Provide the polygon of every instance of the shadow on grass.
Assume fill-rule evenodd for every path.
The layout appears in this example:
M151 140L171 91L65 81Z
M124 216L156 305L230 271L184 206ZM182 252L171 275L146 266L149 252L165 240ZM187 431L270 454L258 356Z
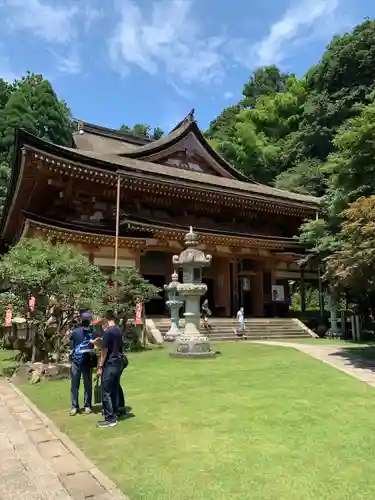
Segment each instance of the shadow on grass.
M358 368L369 369L375 373L375 345L369 345L366 347L352 347L352 348L344 346L336 352L332 353L331 356L338 357L349 361L352 367Z
M122 414L119 418L120 420L124 420L132 418L135 418L135 414L132 413L132 407L128 406L126 406L125 409L125 414ZM96 404L92 406L92 412L95 414L103 414L102 404Z

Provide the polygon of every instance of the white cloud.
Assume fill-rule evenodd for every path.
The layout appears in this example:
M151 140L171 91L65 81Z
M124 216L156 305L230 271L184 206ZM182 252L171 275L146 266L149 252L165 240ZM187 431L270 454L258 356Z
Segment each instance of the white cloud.
M78 55L75 51L69 51L66 55L62 55L52 51L56 61L57 69L61 73L69 75L73 75L81 73L82 67L81 61Z
M123 73L128 71L133 66L137 66L152 75L156 74L159 70L164 71L166 75L187 83L199 80L208 82L217 81L222 78L225 59L222 54L221 49L225 40L221 37L208 37L203 35L201 28L191 13L192 0L158 0L154 2L153 8L142 11L135 0L123 0L119 7L119 22L110 41L110 54L116 68Z
M57 68L59 72L72 75L80 73L82 65L78 53L74 48L82 37L82 33L86 34L94 22L102 16L102 11L96 8L92 0L47 0L0 0L0 15L5 21L10 31L25 32L48 43L52 47L59 47L58 51L53 48L51 51L55 57Z
M49 42L58 43L65 43L71 41L76 35L76 30L75 19L79 11L77 7L72 5L68 6L56 2L52 3L41 0L4 0L3 5L7 8L5 17L11 29L16 31L25 30L30 32L34 35Z
M300 37L305 38L307 34L313 30L314 38L318 38L320 33L326 34L327 21L331 23L331 33L335 26L333 15L339 6L339 0L295 0L294 2L278 21L271 26L266 37L257 44L254 49L254 53L256 58L256 66L260 66L272 64L278 64L283 61L287 54L288 45L296 42Z

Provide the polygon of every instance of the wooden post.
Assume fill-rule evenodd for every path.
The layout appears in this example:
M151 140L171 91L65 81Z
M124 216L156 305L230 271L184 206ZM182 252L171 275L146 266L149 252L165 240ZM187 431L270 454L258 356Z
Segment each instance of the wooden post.
M304 272L305 271L301 270L300 275L300 292L301 308L301 312L304 313L306 312L306 292L305 285Z
M119 236L119 232L120 210L120 199L121 183L121 179L120 174L118 174L117 179L117 183L116 206L116 222L115 245L114 266L114 270L115 276L116 276L118 268L118 256ZM117 281L115 278L115 282L114 284L115 288L115 292L117 292ZM117 313L117 301L116 299L115 306L115 313Z
M116 273L118 266L118 255L119 233L119 229L120 207L120 198L121 182L121 178L119 174L118 173L117 182L117 186L116 207L116 227L115 244L115 248L114 267Z

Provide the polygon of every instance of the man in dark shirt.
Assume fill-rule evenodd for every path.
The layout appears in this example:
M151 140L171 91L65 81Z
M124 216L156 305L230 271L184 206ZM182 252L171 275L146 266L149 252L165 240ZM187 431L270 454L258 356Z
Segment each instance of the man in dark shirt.
M115 314L111 311L107 311L106 318L106 326L101 344L101 352L98 369L98 375L101 376L103 396L103 410L105 420L97 424L100 428L114 427L117 423L117 417L120 408L125 407L123 391L120 384L120 380L124 365L124 355L122 330L115 324Z
M67 338L72 348L71 373L71 400L72 404L70 414L71 416L75 416L79 411L79 388L82 375L84 386L84 413L89 414L93 411L91 410L92 400L92 364L90 351L93 351L93 345L94 341L92 336L91 325L91 313L85 312L81 314L81 326L77 327L67 334Z

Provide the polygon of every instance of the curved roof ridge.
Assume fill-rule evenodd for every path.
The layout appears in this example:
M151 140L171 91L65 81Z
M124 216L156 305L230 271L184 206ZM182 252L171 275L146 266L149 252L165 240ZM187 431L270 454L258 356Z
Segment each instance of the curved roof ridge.
M28 144L29 146L39 148L49 154L57 154L65 152L73 157L73 161L80 161L84 160L94 162L102 168L109 169L113 172L124 170L137 170L150 175L162 176L164 178L176 179L178 176L182 182L194 182L207 187L216 188L222 191L226 189L231 191L235 190L239 194L245 193L254 195L279 198L275 201L283 201L289 203L311 203L316 206L320 205L321 199L313 196L290 192L272 187L266 185L240 181L236 179L222 178L204 173L200 173L159 164L153 163L146 160L140 160L114 154L107 155L95 153L91 151L82 151L72 148L54 144L39 138L32 134L22 129L17 131L16 142L16 153L21 145Z
M137 135L130 131L118 130L94 124L81 120L77 120L77 130L75 133L81 134L79 133L86 132L92 134L115 139L126 142L129 142L141 146L150 143L154 141L152 138L144 136Z
M181 121L176 126L169 134L147 144L140 146L120 154L122 156L137 159L145 159L152 154L166 149L185 137L190 132L194 133L200 143L219 165L224 170L233 178L239 180L247 182L251 182L251 180L244 174L231 165L225 158L212 147L199 128L197 122L194 117L194 109L192 109L190 113Z

